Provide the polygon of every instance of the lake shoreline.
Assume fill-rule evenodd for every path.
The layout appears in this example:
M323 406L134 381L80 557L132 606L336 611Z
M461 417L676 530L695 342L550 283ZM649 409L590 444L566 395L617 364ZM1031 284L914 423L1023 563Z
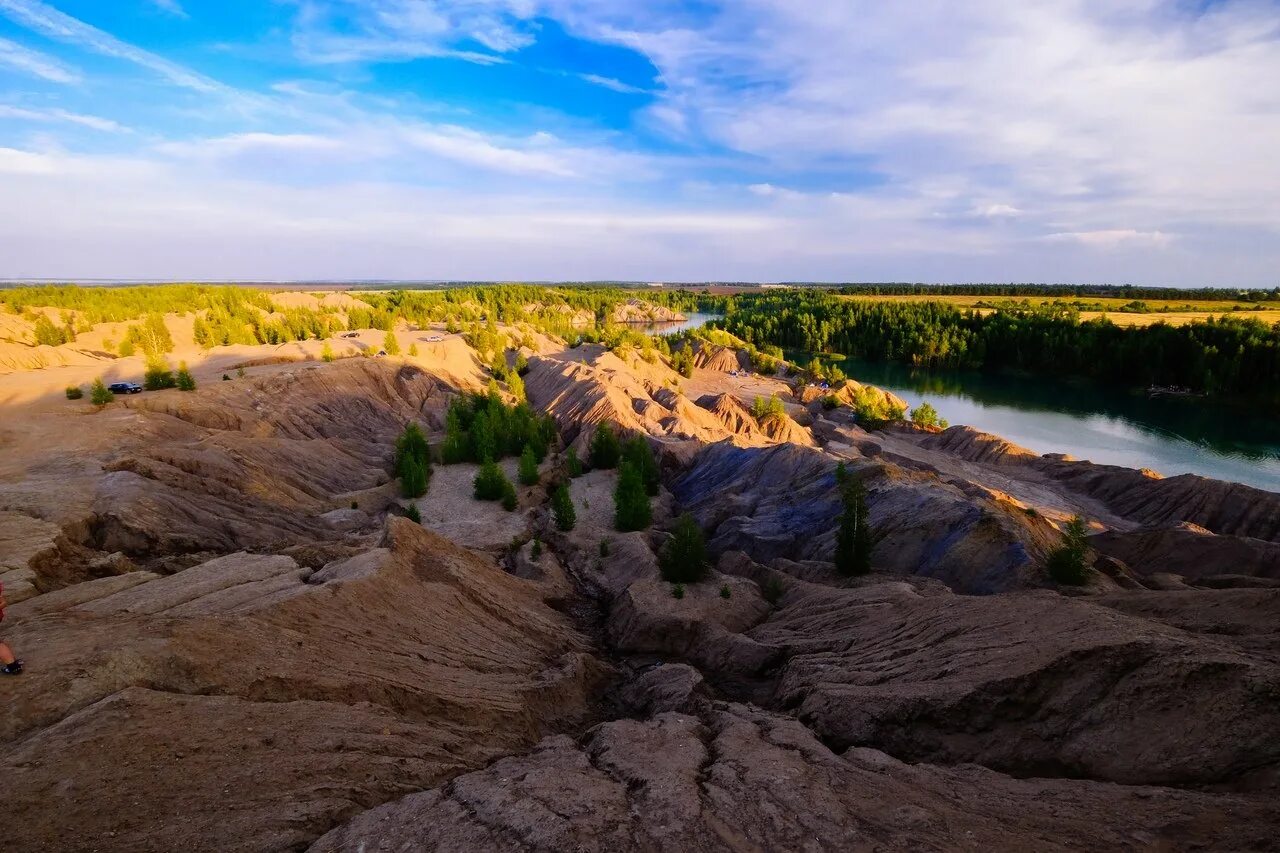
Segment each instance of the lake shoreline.
M1166 477L1187 473L1241 483L1280 493L1280 432L1266 412L1237 398L1152 395L1144 388L1116 388L1078 377L1047 377L1020 371L996 372L933 370L894 363L823 359L838 366L850 377L895 393L914 406L927 399L953 424L962 424L1000 436L1040 454L1063 453L1100 463L1155 470ZM788 350L787 358L804 365L815 354Z

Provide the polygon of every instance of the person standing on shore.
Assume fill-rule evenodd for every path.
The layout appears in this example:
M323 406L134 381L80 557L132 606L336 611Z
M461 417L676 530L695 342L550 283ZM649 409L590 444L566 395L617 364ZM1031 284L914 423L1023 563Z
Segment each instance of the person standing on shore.
M17 675L22 673L23 669L22 662L16 658L12 649L0 638L0 674L7 675ZM0 584L0 622L3 622L5 603L2 584Z

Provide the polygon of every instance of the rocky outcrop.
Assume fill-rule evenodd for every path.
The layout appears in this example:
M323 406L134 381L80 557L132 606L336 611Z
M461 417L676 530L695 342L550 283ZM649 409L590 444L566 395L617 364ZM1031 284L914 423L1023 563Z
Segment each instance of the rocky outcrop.
M1241 797L1073 781L1018 780L976 767L908 766L870 748L834 754L797 721L736 704L717 704L699 716L667 712L647 721L623 720L599 726L579 743L568 737L549 738L528 755L509 758L443 786L370 811L318 840L311 853L351 853L362 850L520 851L527 850L634 851L721 850L1024 850L1076 850L1203 847L1223 849L1266 849L1277 807Z
M4 588L5 597L13 605L37 594L38 571L43 567L60 562L62 533L56 525L16 513L0 512L0 583Z
M284 548L298 543L340 540L352 534L370 535L378 529L372 516L335 525L325 517L356 499L364 511L378 512L389 503L389 469L394 438L409 419L440 427L451 388L417 367L363 359L350 359L323 367L298 365L250 379L215 384L194 394L163 392L124 398L82 426L93 448L32 461L21 477L0 484L0 505L35 524L52 523L66 536L58 559L44 559L36 570L48 589L115 571L87 565L98 556L118 552L144 562L180 555ZM69 544L98 554L72 553Z
M652 668L641 674L624 687L621 697L626 706L642 716L648 716L675 711L691 711L711 697L699 670L686 664L663 664Z
M906 471L892 465L850 458L851 469L866 480L871 520L880 537L872 559L878 568L939 578L962 592L989 593L1043 583L1039 556L1059 539L1052 527L976 489L967 490L927 472ZM834 550L836 521L842 510L835 477L837 459L816 449L787 444L762 449L715 445L703 451L689 470L672 484L672 492L708 532L713 552L745 550L761 563L777 558L830 560Z
M1189 522L1215 533L1251 538L1280 543L1280 495L1240 484L1225 482L1188 474L1161 479L1130 469L1083 462L1060 461L1047 458L1039 467L1043 471L1074 491L1096 498L1117 514L1144 525L1162 525Z
M704 340L695 340L692 345L693 350L695 367L705 370L726 373L737 371L750 371L752 362L746 352L736 348L716 345Z
M1218 534L1280 542L1280 495L1240 484L1214 480L1190 474L1162 478L1149 472L1076 460L1058 455L1039 456L999 438L967 427L953 427L940 434L923 437L919 446L941 451L958 458L989 465L1025 467L1051 479L1065 489L1100 502L1107 510L1136 524L1151 526L1168 526L1186 522Z
M552 415L572 439L574 433L608 422L627 430L644 431L644 423L636 412L634 400L651 400L648 389L632 377L600 370L589 364L541 357L529 359L529 370L524 379L529 400L540 410Z
M789 443L801 446L815 446L812 434L786 414L769 416L760 422L745 404L729 393L699 397L697 406L711 413L727 432L732 433L734 445L743 446L760 446L770 444Z
M759 422L759 428L766 437L773 442L801 446L814 446L815 442L810 432L799 424L789 414L771 414Z
M1160 573L1180 575L1192 584L1224 576L1245 576L1280 580L1280 543L1245 537L1217 535L1199 526L1185 522L1126 531L1107 531L1090 537L1091 546L1103 553L1122 561L1132 571L1144 576Z
M1087 777L1130 784L1230 784L1280 764L1280 746L1270 734L1280 722L1280 662L1258 651L1195 636L1156 621L1121 615L1112 608L1043 591L988 597L965 597L893 583L874 583L847 591L807 585L788 593L783 611L747 634L761 644L786 650L774 699L779 707L792 709L828 742L842 747L872 745L905 760L941 763L971 762L1019 775Z
M965 426L953 426L942 432L928 436L921 442L921 446L946 453L961 459L988 464L1025 464L1041 459L1038 455L1000 437Z
M691 662L706 670L721 673L755 673L765 668L776 655L773 649L765 648L742 635L746 630L763 620L770 610L755 584L740 578L713 578L702 583L686 585L681 598L674 598L671 585L652 577L646 577L631 583L612 605L607 627L611 643L619 651L662 654Z
M729 433L715 417L660 381L676 375L665 368L649 367L656 375L648 379L642 378L644 370L635 365L629 365L610 353L592 353L584 362L544 357L530 358L530 369L524 380L527 394L532 404L556 419L567 441L577 441L581 446L599 424L606 422L625 432L713 442L729 437Z
M385 546L311 571L283 556L231 554L169 577L96 582L95 597L61 595L61 607L45 607L41 597L21 605L5 637L24 650L29 672L5 683L0 712L0 771L6 780L6 849L58 849L277 850L295 848L358 812L527 747L562 724L584 716L601 671L566 620L542 604L535 585L503 573L496 565L403 520L393 520ZM68 784L93 796L62 796Z
M630 298L614 307L610 317L611 322L622 323L682 322L686 320L686 316L665 306L634 298Z
M731 394L724 393L713 395L704 395L696 401L698 406L712 413L728 432L750 441L764 443L765 439L754 416L748 407Z
M872 385L861 383L855 380L850 379L826 389L814 384L802 385L796 392L797 401L805 405L809 405L828 397L833 397L842 405L848 406L856 403L860 395L864 395L873 402L887 409L896 409L905 412L908 407L907 402L893 393Z

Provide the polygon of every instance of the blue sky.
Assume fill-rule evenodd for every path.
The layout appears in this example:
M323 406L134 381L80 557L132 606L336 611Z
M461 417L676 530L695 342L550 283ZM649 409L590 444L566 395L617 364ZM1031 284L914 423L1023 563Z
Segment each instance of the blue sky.
M1035 3L848 0L804 4L787 0L0 0L0 277L235 279L370 278L913 281L1077 281L1276 286L1280 277L1280 6L1277 0L1039 0Z

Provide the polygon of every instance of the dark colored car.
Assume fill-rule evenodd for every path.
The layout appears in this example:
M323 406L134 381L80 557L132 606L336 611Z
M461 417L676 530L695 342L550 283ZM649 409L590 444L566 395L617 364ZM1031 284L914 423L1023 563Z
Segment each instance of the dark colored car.
M113 383L107 387L113 394L136 394L143 392L143 387L135 383L123 382Z

